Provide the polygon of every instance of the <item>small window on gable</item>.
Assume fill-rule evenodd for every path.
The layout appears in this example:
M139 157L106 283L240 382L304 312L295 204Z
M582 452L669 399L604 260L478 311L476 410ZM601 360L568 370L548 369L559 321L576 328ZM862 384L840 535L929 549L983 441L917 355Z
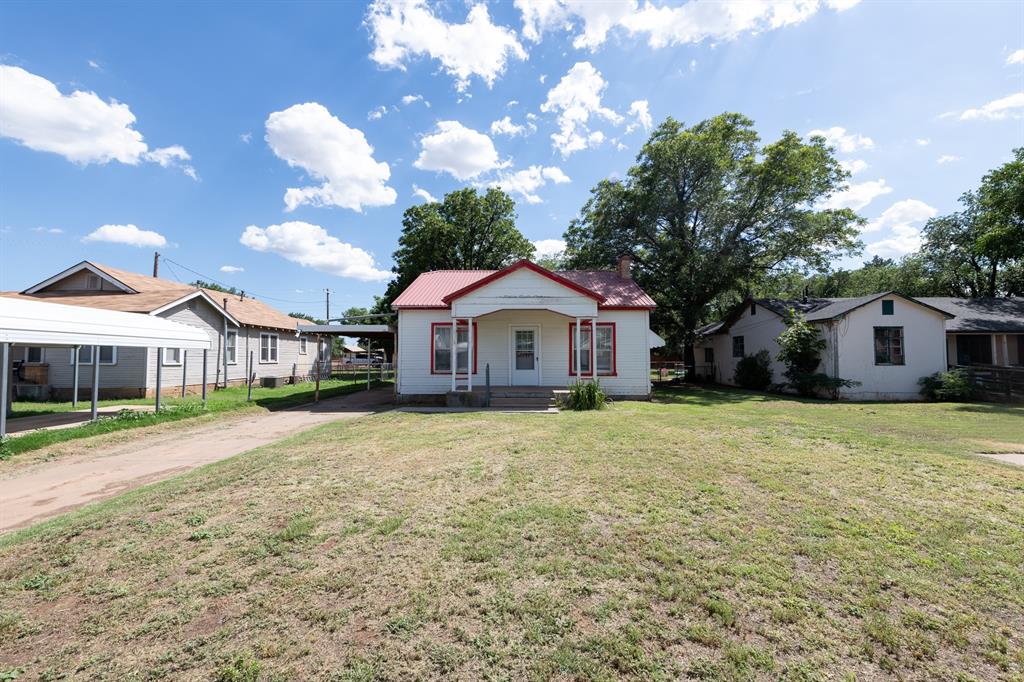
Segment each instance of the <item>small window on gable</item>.
M882 315L894 315L894 300L887 299L882 301Z
M93 274L89 274L86 278L86 288L89 290L101 290L101 278L97 275Z
M752 316L757 314L757 308L756 303L752 302L750 305L750 315Z

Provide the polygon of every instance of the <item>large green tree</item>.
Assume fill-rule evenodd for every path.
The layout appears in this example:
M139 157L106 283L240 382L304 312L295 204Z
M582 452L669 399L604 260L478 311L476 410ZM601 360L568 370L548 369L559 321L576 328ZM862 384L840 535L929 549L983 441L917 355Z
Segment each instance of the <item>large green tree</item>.
M534 246L515 227L516 214L514 201L502 189L492 188L482 194L473 188L464 188L445 195L442 201L422 204L408 208L403 215L403 227L398 249L393 253L395 278L389 283L385 295L376 302L375 311L390 312L390 304L420 273L442 269L497 269L534 255Z
M931 219L925 226L922 254L934 279L940 283L948 296L991 296L1019 294L1021 269L1024 264L1024 148L1014 149L1014 159L985 175L978 190L966 192L960 199L961 211Z
M633 254L635 279L656 299L655 324L668 336L669 344L686 349L690 361L695 330L707 316L709 304L726 292L746 288L772 273L801 268L824 269L832 258L858 250L857 231L861 219L848 209L822 209L821 203L844 186L847 176L823 138L815 137L806 142L788 130L776 141L763 145L750 119L739 114L725 113L688 128L670 117L653 132L624 181L601 181L565 235L570 267L610 267L619 253Z

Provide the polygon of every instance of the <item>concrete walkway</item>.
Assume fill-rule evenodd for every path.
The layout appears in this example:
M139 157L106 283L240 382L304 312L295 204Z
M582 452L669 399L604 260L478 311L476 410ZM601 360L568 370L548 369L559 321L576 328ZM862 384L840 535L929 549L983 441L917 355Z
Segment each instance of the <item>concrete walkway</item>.
M208 422L191 429L187 427L144 436L111 447L102 452L48 462L17 471L6 477L0 470L0 533L48 519L83 506L276 441L316 426L338 420L359 418L390 408L393 400L392 388L382 388L324 400L317 405L308 405L272 413L249 416L235 420Z
M1024 452L1019 453L979 453L981 456L1006 463L1024 467Z

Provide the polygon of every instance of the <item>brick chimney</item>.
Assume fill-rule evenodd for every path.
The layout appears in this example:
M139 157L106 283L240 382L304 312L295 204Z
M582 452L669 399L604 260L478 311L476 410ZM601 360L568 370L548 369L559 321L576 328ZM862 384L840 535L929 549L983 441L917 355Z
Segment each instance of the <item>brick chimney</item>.
M620 278L630 280L631 278L631 272L632 258L630 254L623 254L619 256L617 264L617 273Z

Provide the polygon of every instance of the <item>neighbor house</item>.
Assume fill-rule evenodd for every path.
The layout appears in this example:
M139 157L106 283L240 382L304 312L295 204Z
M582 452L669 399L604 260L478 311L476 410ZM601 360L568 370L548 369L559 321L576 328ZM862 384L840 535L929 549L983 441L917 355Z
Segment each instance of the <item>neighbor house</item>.
M399 295L392 305L397 312L397 392L400 401L442 401L447 393L450 401L472 403L472 392L480 394L488 379L491 387L544 387L563 388L576 381L598 380L606 392L616 397L647 398L650 394L650 348L663 344L649 329L649 316L656 303L631 279L629 258L623 257L615 271L551 271L525 260L500 270L435 271L422 274ZM457 393L471 393L460 399Z
M927 297L918 299L955 316L945 324L947 364L951 366L992 366L1015 367L1024 366L1024 299L992 298L954 298Z
M744 357L766 350L770 358L774 382L783 383L785 366L775 358L779 352L778 337L786 327L785 320L790 311L797 311L818 328L826 344L818 370L827 375L858 382L856 386L839 389L839 398L851 400L895 400L920 398L918 379L946 369L945 323L954 315L927 302L890 292L855 298L813 298L793 300L765 299L748 299L724 320L702 328L695 349L697 375L725 384L735 384L734 375L737 363Z
M207 330L214 349L207 354L207 381L210 387L244 382L247 360L252 352L253 373L258 380L267 377L286 379L308 376L315 366L317 353L314 341L296 335L299 321L251 297L211 290L83 261L20 292L4 292L2 296L158 316ZM155 394L158 349L100 347L98 360L101 364L100 393L101 398L141 397ZM23 380L46 387L50 396L60 399L69 398L74 384L73 350L35 346L13 348L13 362L18 362ZM183 382L188 392L198 392L202 384L202 354L186 354L176 348L163 348L162 353L162 392L179 393ZM85 369L95 360L91 346L80 349L79 391L84 396L91 387L91 373Z

